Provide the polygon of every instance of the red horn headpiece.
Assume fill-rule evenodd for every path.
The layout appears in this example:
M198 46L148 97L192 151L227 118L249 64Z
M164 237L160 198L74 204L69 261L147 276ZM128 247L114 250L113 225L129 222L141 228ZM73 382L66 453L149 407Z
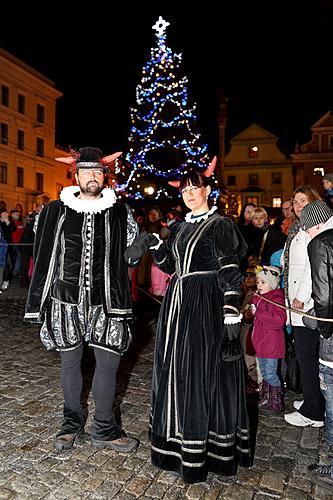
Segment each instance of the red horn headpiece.
M216 166L217 160L217 156L214 156L214 157L203 174L202 175L206 177L210 177L213 173ZM172 186L173 187L179 188L180 184L180 182L179 180L177 181L168 181L168 184Z

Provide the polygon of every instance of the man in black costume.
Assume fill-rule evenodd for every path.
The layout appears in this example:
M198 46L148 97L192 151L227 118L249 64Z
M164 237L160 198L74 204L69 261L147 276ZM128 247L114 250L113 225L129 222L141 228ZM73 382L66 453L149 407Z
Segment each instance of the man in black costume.
M71 156L56 160L75 166L78 186L70 186L63 189L58 200L50 202L42 211L39 216L34 245L34 269L26 305L25 320L42 324L40 335L43 343L47 349L56 349L61 355L61 381L64 397L64 418L54 445L60 451L72 448L75 441L83 441L86 416L81 407L82 378L81 361L85 342L94 350L96 366L92 384L92 393L95 403L95 413L92 424L91 441L98 448L110 447L118 451L130 452L137 448L139 441L126 435L116 423L112 407L114 399L117 372L121 356L128 348L131 338L128 322L132 317L132 308L127 266L124 256L125 248L132 243L137 234L137 227L129 207L117 202L114 189L104 187L105 174L109 164L117 158L121 153L104 157L98 148L83 147L78 152L71 150Z

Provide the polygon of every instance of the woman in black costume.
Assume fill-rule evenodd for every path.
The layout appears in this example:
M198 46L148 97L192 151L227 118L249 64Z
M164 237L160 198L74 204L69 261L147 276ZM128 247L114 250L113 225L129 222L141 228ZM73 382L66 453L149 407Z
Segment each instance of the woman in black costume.
M193 171L181 178L180 189L186 206L191 209L183 222L173 224L168 241L156 245L153 254L158 267L165 272L173 275L161 307L157 328L149 434L152 452L152 463L161 469L177 472L187 483L204 482L209 471L225 475L235 475L238 464L247 467L251 465L248 416L246 407L242 351L239 338L241 316L238 311L240 286L242 278L239 268L239 259L245 255L246 245L237 227L229 218L218 215L215 206L209 209L208 198L211 189L208 178ZM149 241L150 249L155 242Z

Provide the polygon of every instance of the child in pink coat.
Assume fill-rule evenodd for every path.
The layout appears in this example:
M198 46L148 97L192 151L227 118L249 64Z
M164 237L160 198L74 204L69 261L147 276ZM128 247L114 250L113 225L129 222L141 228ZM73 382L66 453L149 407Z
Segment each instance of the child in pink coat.
M283 411L282 389L280 379L277 372L279 359L283 359L285 355L285 347L284 326L286 322L286 311L276 305L265 300L266 299L278 304L284 305L285 301L283 289L279 288L280 278L280 269L274 266L264 266L257 276L257 294L253 297L251 306L254 317L252 335L252 342L259 365L263 380L262 391L262 397L259 403L260 408L273 412L279 412Z

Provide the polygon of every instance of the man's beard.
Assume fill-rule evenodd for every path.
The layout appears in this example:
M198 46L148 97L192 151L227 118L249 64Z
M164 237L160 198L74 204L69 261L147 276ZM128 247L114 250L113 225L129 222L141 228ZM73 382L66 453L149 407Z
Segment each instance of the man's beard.
M95 181L90 181L85 185L83 185L78 181L81 192L86 195L93 197L99 197L100 194L103 189L103 184L99 184Z

